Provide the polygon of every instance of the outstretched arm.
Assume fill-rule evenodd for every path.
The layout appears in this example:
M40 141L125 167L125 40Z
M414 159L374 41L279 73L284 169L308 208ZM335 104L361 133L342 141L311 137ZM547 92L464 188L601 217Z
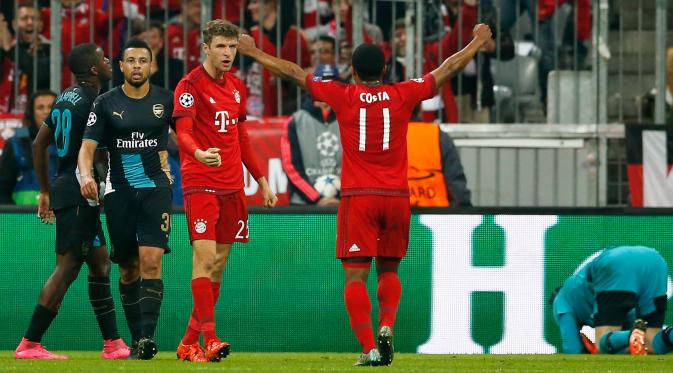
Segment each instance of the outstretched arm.
M238 51L243 55L251 57L261 64L274 75L283 79L295 82L299 86L303 89L305 89L305 81L308 74L298 65L292 62L288 61L272 56L257 48L253 38L246 34L241 34L239 38Z
M435 79L436 87L439 88L457 73L465 68L465 67L474 57L477 52L493 37L489 26L484 24L479 24L474 27L473 34L473 38L471 42L461 50L447 58L439 67L431 72Z

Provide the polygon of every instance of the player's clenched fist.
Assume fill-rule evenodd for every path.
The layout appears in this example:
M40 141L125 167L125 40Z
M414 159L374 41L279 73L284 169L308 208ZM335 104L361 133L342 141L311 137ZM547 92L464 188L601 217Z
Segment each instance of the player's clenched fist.
M474 27L473 32L473 34L474 38L479 40L485 43L486 42L492 39L492 33L490 27L486 24L481 23L483 24L478 24Z
M212 167L216 167L221 165L221 157L219 153L220 148L210 148L204 151L197 148L195 154L195 158L202 163L208 166Z
M93 178L89 175L81 175L81 192L82 196L88 199L97 200L98 198L98 186Z
M239 53L244 54L242 55L247 55L256 48L254 39L249 35L245 34L241 34L239 37L239 41L237 49Z

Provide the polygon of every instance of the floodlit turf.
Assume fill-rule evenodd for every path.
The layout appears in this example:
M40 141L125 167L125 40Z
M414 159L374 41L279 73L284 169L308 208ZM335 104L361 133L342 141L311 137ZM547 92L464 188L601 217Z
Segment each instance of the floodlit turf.
M505 371L528 372L532 371L553 373L558 372L673 372L673 356L651 356L633 357L629 356L509 355L434 355L396 354L393 366L375 368L367 367L352 367L358 354L308 353L234 353L219 363L201 363L195 364L176 360L173 353L163 352L150 361L103 361L99 356L99 352L75 352L53 351L69 355L70 361L40 361L14 360L12 352L4 351L0 353L0 371L23 372L160 372L160 373L221 370L225 368L227 372L323 372L366 371L373 369L389 372L441 372L445 371L462 372Z

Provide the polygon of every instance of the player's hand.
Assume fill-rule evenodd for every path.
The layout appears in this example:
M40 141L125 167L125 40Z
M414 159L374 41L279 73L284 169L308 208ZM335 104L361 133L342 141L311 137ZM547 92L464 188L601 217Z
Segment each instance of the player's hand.
M98 186L96 182L91 175L81 175L80 179L81 187L81 193L84 198L91 200L98 200Z
M489 41L492 39L492 33L490 27L486 24L481 23L483 24L478 24L474 27L473 32L473 37L484 45Z
M338 206L340 202L339 199L332 197L324 197L317 201L317 206L322 207L334 206Z
M241 34L239 38L239 41L237 49L240 54L245 55L249 55L252 51L256 49L255 42L253 38L250 35L246 34Z
M476 0L464 0L464 4L467 5L472 6L476 6L478 1Z
M276 206L278 199L274 192L271 189L266 179L266 177L262 176L257 181L261 189L261 194L264 201L263 206L270 209Z
M49 193L39 193L38 212L38 216L44 224L53 224L55 221L55 216L52 210L49 209L50 200L49 197Z
M219 153L220 149L218 148L209 148L204 151L200 149L197 149L194 155L197 160L202 163L208 166L213 167L217 167L221 165L221 157Z

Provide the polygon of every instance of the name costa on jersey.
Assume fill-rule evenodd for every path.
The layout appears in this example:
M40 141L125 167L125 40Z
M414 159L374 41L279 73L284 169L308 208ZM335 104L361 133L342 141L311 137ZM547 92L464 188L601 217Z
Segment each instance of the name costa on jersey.
M386 91L381 91L383 92L370 93L366 93L364 92L360 93L359 98L361 102L366 103L371 103L381 101L387 101L391 100L390 97Z

